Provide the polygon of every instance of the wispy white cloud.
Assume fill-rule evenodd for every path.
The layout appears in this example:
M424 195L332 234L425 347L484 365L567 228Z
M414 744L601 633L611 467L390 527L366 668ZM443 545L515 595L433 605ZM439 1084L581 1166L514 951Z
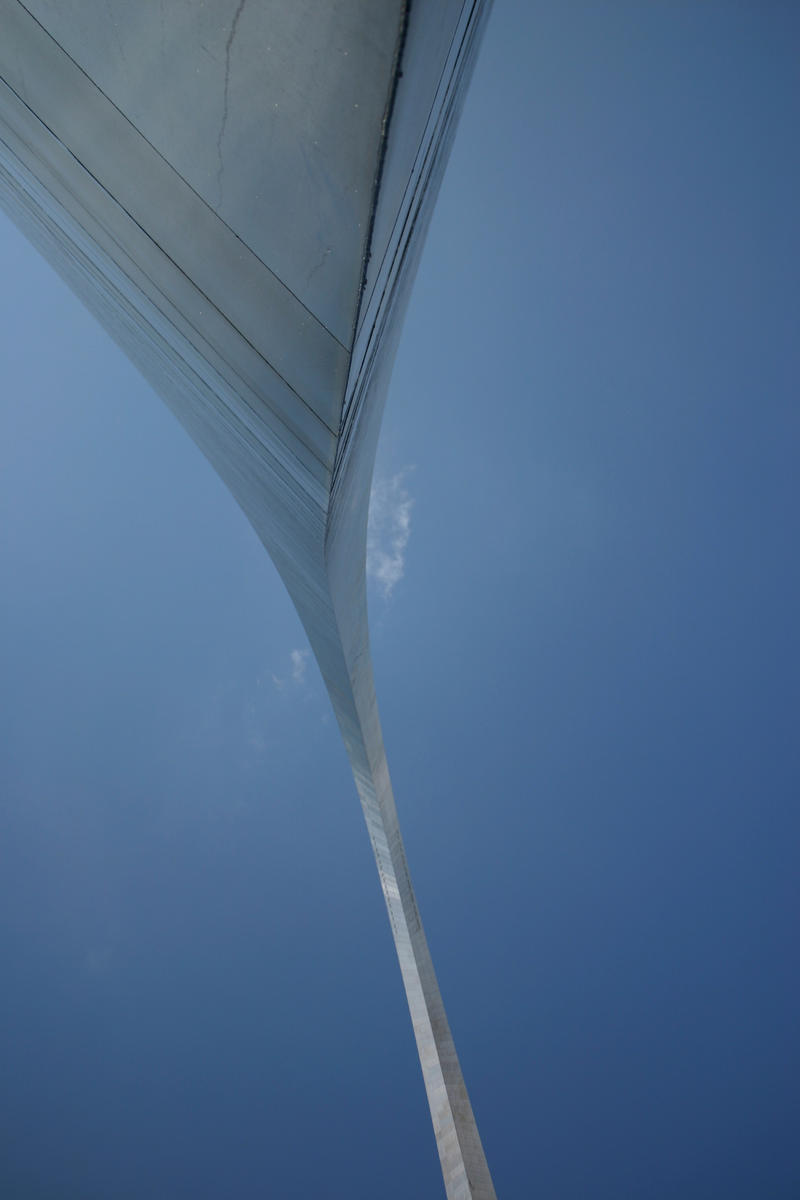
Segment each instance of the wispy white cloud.
M305 679L307 664L310 652L308 649L296 649L291 651L290 657L292 668L292 679L295 684L302 684Z
M305 682L310 650L306 649L295 649L290 652L290 671L288 677L282 677L272 673L273 684L280 690L284 689L288 682L299 687Z
M405 557L411 533L411 513L413 501L405 485L406 476L412 468L407 468L388 478L376 478L373 483L370 502L367 543L367 575L377 586L385 599L389 599L396 585L403 578L405 567Z

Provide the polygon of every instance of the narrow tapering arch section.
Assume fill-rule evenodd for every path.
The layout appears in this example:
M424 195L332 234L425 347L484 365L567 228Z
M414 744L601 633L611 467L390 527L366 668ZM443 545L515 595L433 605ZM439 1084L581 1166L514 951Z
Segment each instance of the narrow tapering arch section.
M117 0L0 0L0 203L103 323L167 402L228 485L278 567L306 629L339 722L372 844L407 994L448 1200L491 1200L495 1193L458 1061L411 883L387 765L370 661L365 578L366 525L372 471L384 398L408 294L489 4L481 0L339 0L335 3L231 0L178 0L159 9Z

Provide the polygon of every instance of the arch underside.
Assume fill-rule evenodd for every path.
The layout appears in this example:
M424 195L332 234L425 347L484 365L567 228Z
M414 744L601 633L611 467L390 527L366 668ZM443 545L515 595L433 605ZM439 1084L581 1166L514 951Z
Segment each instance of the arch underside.
M285 60L301 11L307 26L312 5L215 3L215 68L194 87L211 131L184 146L185 92L192 73L173 64L192 62L199 32L191 3L175 5L166 31L127 3L96 5L0 0L0 203L105 326L174 412L235 496L275 562L300 616L324 678L348 753L379 872L412 1019L448 1200L488 1200L495 1195L451 1036L410 880L386 759L372 677L365 586L366 523L373 464L385 394L408 294L489 4L350 0L339 6L338 23L307 47L310 94L297 87L298 65ZM254 79L263 90L254 101L273 114L270 171L284 181L267 189L260 161L254 179L246 179L248 139L267 136L252 112ZM163 117L165 103L177 113L172 123Z

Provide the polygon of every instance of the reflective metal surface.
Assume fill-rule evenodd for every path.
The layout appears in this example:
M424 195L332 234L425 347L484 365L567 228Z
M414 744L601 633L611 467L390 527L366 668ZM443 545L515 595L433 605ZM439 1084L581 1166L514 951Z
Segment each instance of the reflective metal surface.
M377 863L412 1019L449 1200L495 1196L454 1047L410 880L389 775L372 679L365 588L366 523L373 463L384 398L405 304L488 4L441 0L407 6L397 0L177 3L156 8L115 1L0 0L0 202L90 307L169 404L234 494L278 567L306 629L333 704L355 779Z

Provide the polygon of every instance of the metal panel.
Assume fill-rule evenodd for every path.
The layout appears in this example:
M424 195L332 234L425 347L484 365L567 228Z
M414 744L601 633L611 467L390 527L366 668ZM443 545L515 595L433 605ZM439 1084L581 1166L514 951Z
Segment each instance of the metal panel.
M231 230L343 343L350 339L367 235L378 154L404 6L399 0L260 0L259 4L238 0L173 0L168 4L132 4L127 0L27 0L26 7L102 92Z
M174 5L163 24L123 4L35 4L58 41L18 2L0 0L0 200L156 387L230 488L277 565L306 629L336 712L367 823L401 968L449 1200L492 1200L495 1194L457 1058L411 884L387 765L372 676L365 590L366 523L373 462L385 393L410 287L488 4L418 3L408 12L389 4L271 4L255 11L252 41L236 56L246 5ZM293 148L275 136L262 108L280 82L291 109ZM305 164L323 130L330 178L321 208ZM206 102L205 52L218 63L223 49L222 101ZM321 87L334 109L364 94L366 113L321 113ZM169 69L174 77L159 95L166 114L144 94ZM264 88L259 75L269 31L273 65ZM272 168L285 177L265 201L262 181ZM365 271L366 228L372 232L373 261ZM311 30L297 24L299 12L320 18ZM247 233L248 245L240 241L222 209ZM260 222L281 193L274 223ZM319 263L319 248L330 240L332 253ZM305 276L305 289L297 282L312 260L320 265ZM361 299L358 337L352 324Z

